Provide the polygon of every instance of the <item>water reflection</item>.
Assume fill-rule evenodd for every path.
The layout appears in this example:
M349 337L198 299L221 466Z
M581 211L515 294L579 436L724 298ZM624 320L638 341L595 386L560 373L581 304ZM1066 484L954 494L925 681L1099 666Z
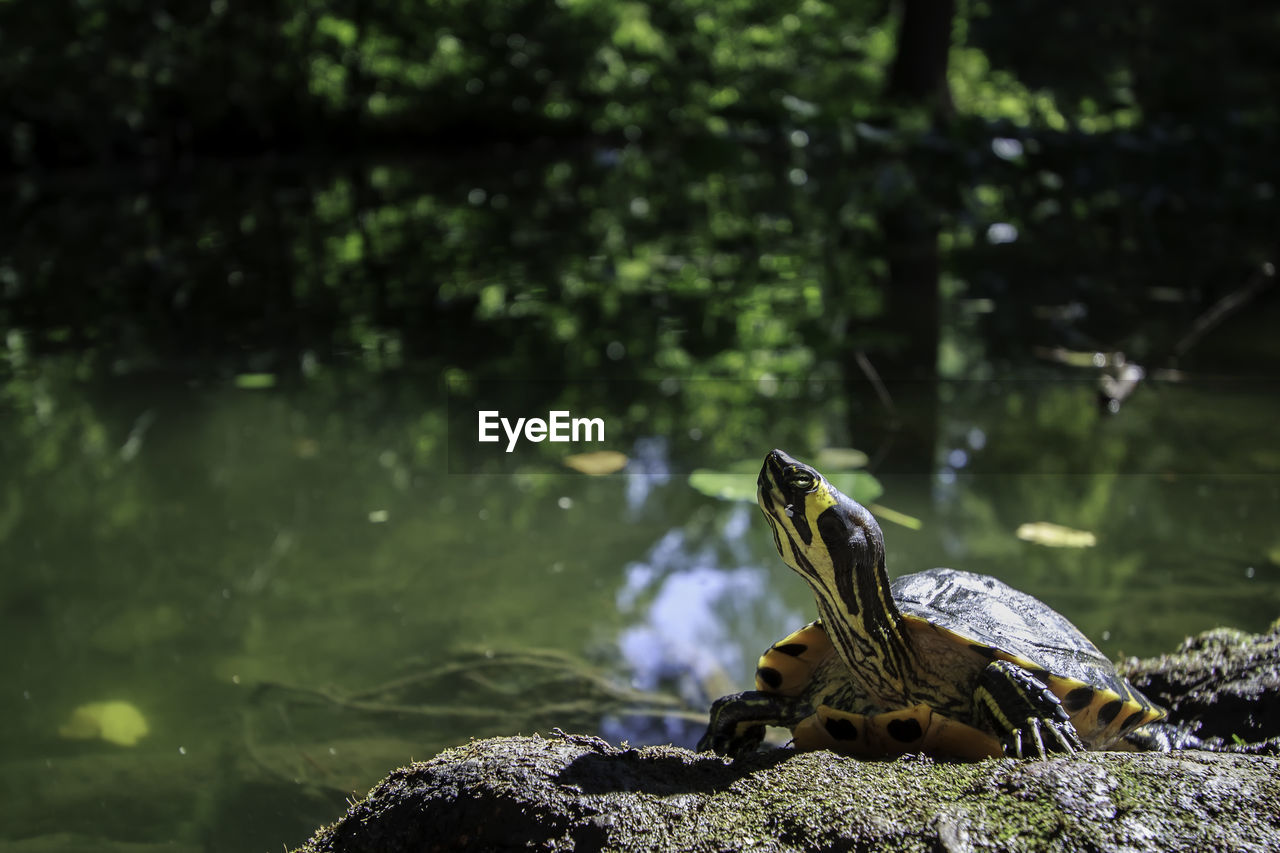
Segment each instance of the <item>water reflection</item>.
M800 615L776 596L771 587L776 575L772 569L750 565L724 566L714 546L695 543L684 529L676 527L660 538L643 560L627 564L617 598L618 611L634 621L619 632L618 647L634 687L646 690L675 690L693 708L704 709L714 697L748 687L755 657L770 641L763 638L773 625L800 624ZM692 747L704 725L681 717L643 718L613 716L601 723L605 737L645 743L671 742ZM756 513L753 508L739 503L728 510L716 540L725 544L732 560L747 560L751 551L746 540Z
M632 514L638 513L652 493L655 487L666 485L671 479L670 465L668 459L668 441L660 436L638 438L634 443L627 468L626 489L626 499L627 505Z
M175 383L83 383L51 362L33 362L3 385L11 417L0 422L0 537L6 571L0 575L1 635L17 666L17 688L0 706L12 723L0 736L8 779L43 779L39 797L69 811L54 789L75 778L94 793L124 766L163 784L216 777L227 798L209 810L217 824L254 792L280 807L254 825L259 836L279 838L333 816L341 795L303 814L292 783L240 764L246 750L238 722L252 684L340 685L348 696L403 677L412 668L460 666L460 677L408 699L440 711L430 718L365 718L319 705L283 718L274 703L258 709L279 728L260 731L257 745L281 764L323 768L343 791L369 786L386 768L477 736L596 725L598 705L575 717L536 718L536 709L565 701L560 682L540 694L465 662L464 649L549 650L562 659L602 661L603 678L677 694L701 714L713 696L749 688L756 654L813 617L811 594L782 564L754 506L715 501L689 487L678 471L740 459L744 442L680 452L678 428L706 406L736 419L755 447L779 436L788 411L811 427L815 401L806 387L771 410L755 396L733 397L746 383L707 383L673 400L662 429L633 443L628 477L589 477L533 466L520 477L440 473L445 416L415 382L369 382L366 373L324 370L299 388L254 390ZM944 399L934 461L957 463L945 488L930 474L885 476L883 503L923 519L921 531L885 526L892 574L943 565L996 575L1064 612L1110 654L1166 651L1186 634L1223 624L1261 631L1280 609L1274 518L1280 505L1280 460L1270 428L1280 415L1272 385L1148 387L1113 418L1098 413L1091 383L955 383ZM121 700L136 704L151 729L135 746L58 739L57 728L86 703ZM672 714L662 717L611 717L598 725L602 735L641 743L693 743L706 721ZM1044 519L1097 533L1096 549L1048 549L1014 539L1017 525ZM119 810L118 821L166 832L164 808L189 812L194 796L175 793ZM15 798L0 820L11 833L35 833L32 801ZM84 831L115 831L93 812Z

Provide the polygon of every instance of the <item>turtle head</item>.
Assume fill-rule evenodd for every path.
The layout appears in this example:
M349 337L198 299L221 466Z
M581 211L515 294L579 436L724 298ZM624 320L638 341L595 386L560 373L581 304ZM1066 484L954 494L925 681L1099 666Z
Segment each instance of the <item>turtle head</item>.
M873 571L884 564L883 536L877 522L867 509L838 490L816 469L797 460L781 450L775 449L767 455L758 480L758 503L773 530L778 551L786 563L812 583L816 580L827 581L834 592L838 582L833 575L838 565L851 570Z
M881 528L867 509L835 488L821 473L778 449L768 453L758 479L757 500L772 530L776 547L786 564L804 578L814 590L821 615L826 622L850 626L856 634L883 636L882 626L895 630L900 617L892 598L885 569L885 549Z

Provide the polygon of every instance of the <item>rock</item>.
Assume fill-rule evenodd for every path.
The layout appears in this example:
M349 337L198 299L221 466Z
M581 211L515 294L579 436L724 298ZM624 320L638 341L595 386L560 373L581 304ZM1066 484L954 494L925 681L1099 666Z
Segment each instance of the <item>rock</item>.
M988 760L972 764L945 764L923 759L865 763L827 752L797 753L781 749L733 762L675 747L616 748L588 736L494 738L448 750L434 759L395 771L343 817L301 848L304 853L509 849L744 850L838 848L915 851L1116 850L1225 849L1262 851L1280 849L1280 758L1196 752L1161 754L1092 753L1046 761Z
M671 746L616 748L595 737L557 733L552 736L497 738L473 742L393 772L339 821L317 832L300 853L338 853L529 848L548 850L774 850L828 848L897 851L1023 851L1222 849L1261 851L1280 849L1280 757L1189 751L1170 753L1087 753L1044 761L991 759L965 765L909 756L895 761L864 762L826 752L799 753L781 748L732 761ZM1254 636L1219 630L1188 640L1176 653L1149 661L1127 661L1123 669L1148 695L1172 709L1174 723L1199 726L1199 735L1254 740L1280 736L1275 691L1280 674L1280 622L1267 634Z
M1219 737L1230 744L1234 736L1250 743L1280 736L1280 619L1266 633L1252 635L1232 629L1220 628L1189 638L1174 653L1146 660L1129 659L1118 666L1119 671L1146 695L1169 711L1170 720L1190 726L1192 733L1202 738Z

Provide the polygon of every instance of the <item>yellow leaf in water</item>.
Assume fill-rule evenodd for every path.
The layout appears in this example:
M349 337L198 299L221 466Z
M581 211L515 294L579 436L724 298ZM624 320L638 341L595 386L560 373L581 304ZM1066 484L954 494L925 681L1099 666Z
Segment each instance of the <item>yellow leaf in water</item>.
M1019 539L1048 547L1075 548L1094 547L1097 541L1094 533L1071 528L1049 522L1033 522L1020 525L1015 534Z
M247 373L237 375L234 379L234 384L236 388L247 390L262 390L274 388L276 383L276 378L274 374L268 373Z
M564 458L563 464L572 469L593 476L601 476L611 474L621 470L628 464L628 457L621 452L605 450L570 455Z
M852 448L844 448L828 447L818 451L815 462L816 466L824 470L829 469L849 470L865 467L868 462L868 455L862 451Z
M139 710L130 703L122 701L90 702L75 709L66 723L59 727L58 733L62 737L70 739L100 739L123 746L133 746L149 732L148 724Z
M690 486L705 495L722 500L746 502L756 502L757 484L755 475L743 473L715 471L708 469L695 469L690 474L688 480Z
M874 515L885 520L890 521L912 530L920 530L923 526L923 522L918 518L891 509L882 505L873 503L866 506Z
M307 459L314 458L319 452L320 447L319 442L311 438L298 438L294 444L294 450L296 455L300 458Z

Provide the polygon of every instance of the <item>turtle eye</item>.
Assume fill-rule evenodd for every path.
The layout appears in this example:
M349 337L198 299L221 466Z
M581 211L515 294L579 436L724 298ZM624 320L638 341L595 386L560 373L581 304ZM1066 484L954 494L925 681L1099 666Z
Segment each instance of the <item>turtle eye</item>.
M807 471L798 468L789 471L786 478L788 486L794 489L807 492L813 489L816 481L813 475Z

